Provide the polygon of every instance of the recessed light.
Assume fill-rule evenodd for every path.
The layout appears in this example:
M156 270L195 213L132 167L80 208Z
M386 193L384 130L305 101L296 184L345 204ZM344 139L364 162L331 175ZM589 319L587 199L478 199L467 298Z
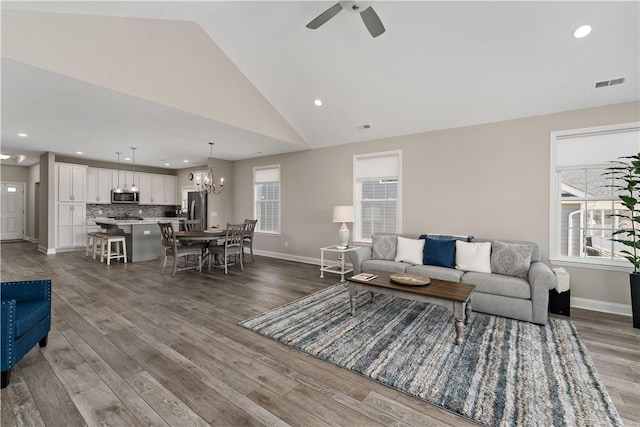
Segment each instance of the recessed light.
M6 154L0 154L0 160L6 160L10 158L10 155Z
M80 155L85 154L81 151L77 151L76 154Z
M124 159L125 161L129 161L132 160L128 157L125 157Z
M170 166L170 163L164 163L165 166Z
M322 100L318 99L315 99L314 101L314 105L318 106L319 107L323 105L323 104Z
M21 137L27 137L29 136L25 133L18 133L17 135Z
M583 38L590 34L591 30L592 30L591 26L587 25L583 25L578 28L574 31L574 37L577 38Z
M183 160L184 163L189 163L189 160Z

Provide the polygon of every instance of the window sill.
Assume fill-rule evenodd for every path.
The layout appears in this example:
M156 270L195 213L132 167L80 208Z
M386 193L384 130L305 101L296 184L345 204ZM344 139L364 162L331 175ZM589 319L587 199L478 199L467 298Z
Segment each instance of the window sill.
M272 236L277 237L275 236L280 236L280 234L279 232L275 232L261 231L256 230L255 233L255 234L267 236Z
M625 261L615 262L617 261L601 261L582 259L579 260L574 258L550 258L549 261L553 266L580 268L604 270L618 272L623 272L627 273L633 270L633 266L629 263Z

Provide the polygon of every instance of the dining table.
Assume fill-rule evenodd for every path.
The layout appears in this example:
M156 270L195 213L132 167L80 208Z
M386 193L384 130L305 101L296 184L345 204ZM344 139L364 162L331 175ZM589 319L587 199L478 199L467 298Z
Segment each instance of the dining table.
M175 231L174 234L175 238L181 243L198 242L207 242L210 246L212 241L218 242L219 239L224 239L226 236L226 229L209 229L201 231ZM200 265L200 270L205 261L210 255L208 248L203 255Z

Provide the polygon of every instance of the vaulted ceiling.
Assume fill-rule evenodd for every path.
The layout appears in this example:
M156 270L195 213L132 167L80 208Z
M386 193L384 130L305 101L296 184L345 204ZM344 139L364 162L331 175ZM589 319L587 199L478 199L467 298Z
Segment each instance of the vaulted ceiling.
M205 163L209 153L208 141L215 142L214 157L233 160L328 146L639 100L640 3L636 2L372 2L387 31L373 39L357 14L342 12L315 31L304 26L336 2L234 2L2 2L2 153L25 156L24 165L32 163L44 150L75 157L78 150L91 160L116 161L116 153L137 146L136 163L150 166L176 168ZM584 23L592 26L593 32L583 39L574 38L573 31ZM624 77L624 84L595 89L595 82ZM314 105L315 98L323 101L321 108Z

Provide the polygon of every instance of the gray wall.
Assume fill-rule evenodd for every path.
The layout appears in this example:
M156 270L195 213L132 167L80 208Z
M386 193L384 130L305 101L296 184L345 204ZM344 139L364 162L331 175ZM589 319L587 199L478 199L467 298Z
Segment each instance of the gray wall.
M444 233L469 234L481 238L524 239L539 242L544 260L548 259L549 239L549 168L550 132L554 131L637 121L640 115L640 103L635 102L548 115L343 145L315 150L235 162L233 172L234 194L233 199L234 217L252 217L252 171L254 166L280 164L282 177L282 232L280 236L255 236L255 249L318 259L320 247L336 243L339 225L331 222L332 206L352 203L352 159L354 154L401 149L403 153L403 193L402 220L404 233ZM567 268L572 275L572 296L630 305L628 275L623 273L577 268Z

